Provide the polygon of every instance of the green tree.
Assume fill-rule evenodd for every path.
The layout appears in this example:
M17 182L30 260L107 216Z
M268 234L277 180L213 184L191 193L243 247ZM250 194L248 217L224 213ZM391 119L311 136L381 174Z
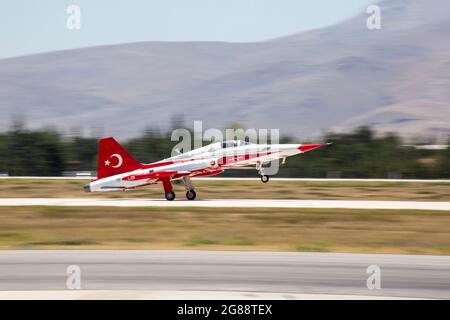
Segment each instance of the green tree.
M65 167L63 154L63 150L59 134L52 131L41 131L29 132L20 127L15 126L13 131L9 134L8 145L8 171L10 175L23 175L56 176L61 174Z
M449 138L446 149L442 151L442 153L439 159L439 162L437 171L439 178L450 178L450 138Z

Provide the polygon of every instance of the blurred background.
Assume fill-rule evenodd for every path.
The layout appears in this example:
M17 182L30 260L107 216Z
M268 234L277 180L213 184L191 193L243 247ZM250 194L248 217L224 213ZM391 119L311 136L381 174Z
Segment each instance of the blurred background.
M96 140L102 136L114 136L143 162L155 161L168 156L175 143L169 139L172 128L192 128L194 119L203 121L203 128L225 129L231 122L246 128L279 128L283 142L301 142L332 141L333 146L288 161L279 175L297 177L425 178L450 177L449 152L450 116L450 3L445 0L387 0L374 3L380 8L380 29L368 30L367 20L372 14L365 11L374 2L365 0L327 1L206 1L134 1L129 5L115 4L105 1L16 1L3 4L1 13L0 94L0 173L4 175L67 175L81 171L94 172L96 167ZM79 29L68 29L67 23L74 15L66 10L71 4L79 8ZM238 171L227 175L250 175L254 172Z

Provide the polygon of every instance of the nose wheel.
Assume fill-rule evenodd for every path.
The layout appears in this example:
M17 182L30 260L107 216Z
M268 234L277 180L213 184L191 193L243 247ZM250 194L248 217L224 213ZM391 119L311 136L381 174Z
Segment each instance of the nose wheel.
M257 169L260 175L260 178L263 183L267 183L269 180L269 176L265 175L264 172L263 164L258 162L256 165L256 171Z

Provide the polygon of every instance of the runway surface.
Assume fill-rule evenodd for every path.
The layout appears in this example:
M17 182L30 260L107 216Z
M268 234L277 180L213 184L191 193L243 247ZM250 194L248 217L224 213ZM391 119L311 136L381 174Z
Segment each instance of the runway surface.
M358 254L310 253L252 252L189 251L20 251L0 251L0 291L35 290L66 290L67 266L78 265L81 271L81 290L144 290L154 292L164 292L170 296L170 292L243 292L254 294L253 298L258 298L258 293L271 293L286 299L294 298L299 294L381 296L394 297L439 298L450 298L450 257L446 256L378 255ZM371 265L377 265L381 271L381 289L367 289L368 274L366 269Z
M358 295L343 295L321 294L289 293L256 292L234 291L213 291L191 290L87 290L82 290L54 290L0 291L0 300L15 300L19 299L30 300L115 300L119 299L122 300L306 300L368 300L387 299L391 300L414 299L420 299L422 298Z
M400 209L423 210L431 210L450 211L450 202L414 201L383 201L339 200L309 200L241 199L214 199L190 201L182 199L183 200L168 201L164 199L120 199L78 198L0 198L0 206L101 206L124 207L156 207L160 206L169 207L250 207L273 208L335 208L354 209Z

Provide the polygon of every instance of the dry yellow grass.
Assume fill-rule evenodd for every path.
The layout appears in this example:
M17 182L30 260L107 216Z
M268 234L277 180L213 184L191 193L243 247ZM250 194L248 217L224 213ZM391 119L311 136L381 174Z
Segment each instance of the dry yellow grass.
M450 254L450 212L442 212L383 210L270 209L228 208L173 208L37 207L0 207L0 249L25 248L77 248L92 249L105 248L128 249L159 248L310 251L439 254ZM450 201L450 183L362 182L334 182L270 181L267 185L257 181L195 181L199 199L223 198L320 199L348 199ZM87 182L80 180L44 180L0 179L0 198L19 197L60 197L87 198L110 197L163 198L161 185L145 187L128 192L96 193L85 194L81 187ZM175 190L179 197L184 197L184 186L176 183Z
M450 201L450 183L424 183L390 182L321 182L299 181L274 181L264 184L259 181L202 181L194 181L199 199L210 199L214 198L227 199L233 198L262 199L337 199L400 200L443 201ZM19 197L28 197L32 198L43 197L59 198L63 197L80 198L92 197L127 198L133 197L138 198L163 198L163 190L160 184L148 186L125 192L121 191L104 193L83 193L83 185L88 181L78 180L44 180L0 179L0 198ZM184 197L185 190L183 184L175 184L175 191L178 197Z
M54 249L58 248L71 249L165 249L169 248L196 249L312 251L429 254L450 255L450 212L397 210L336 210L314 209L200 208L168 208L160 207L144 208L90 207L0 207L0 249L14 249L27 248Z

